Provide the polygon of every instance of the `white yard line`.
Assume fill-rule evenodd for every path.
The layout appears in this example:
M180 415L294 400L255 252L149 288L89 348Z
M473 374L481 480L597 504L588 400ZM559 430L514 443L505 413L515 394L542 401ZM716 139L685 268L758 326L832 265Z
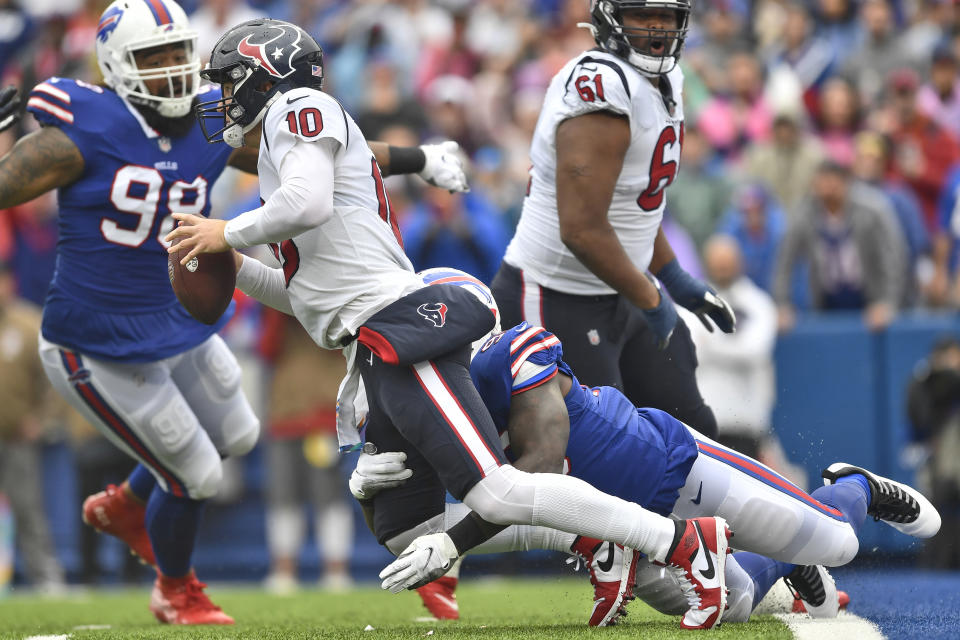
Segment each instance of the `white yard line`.
M841 612L836 619L813 619L804 614L774 614L775 617L787 625L796 640L823 640L827 638L841 638L845 640L884 640L884 636L876 625L868 620L847 612Z
M22 640L68 640L72 636L69 634L62 634L60 635L39 635L27 636Z

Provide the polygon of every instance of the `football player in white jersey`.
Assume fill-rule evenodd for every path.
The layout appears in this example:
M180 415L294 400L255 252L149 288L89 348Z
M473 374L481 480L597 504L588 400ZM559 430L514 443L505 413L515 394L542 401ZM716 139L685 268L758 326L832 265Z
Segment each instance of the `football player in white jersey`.
M227 166L256 173L256 151L208 145L191 110L195 101L219 99L219 89L200 84L196 37L182 8L171 0L116 0L105 9L96 29L96 53L106 86L53 77L35 86L25 106L40 125L0 159L0 209L15 206L57 188L60 236L57 248L57 268L45 301L40 349L45 371L59 393L114 444L140 463L126 481L86 498L82 518L96 530L119 538L158 573L149 607L161 622L176 624L230 624L233 619L210 602L192 569L194 543L204 502L218 491L223 457L245 455L257 442L260 423L240 389L241 369L217 332L230 319L232 308L212 327L191 318L176 300L167 278L164 236L173 225L172 211L210 212L209 189ZM453 190L465 189L465 178L447 143L414 149L393 149L382 143L371 143L396 173L417 172L427 180ZM14 125L21 115L15 88L0 92L0 131Z
M523 472L507 463L496 429L471 380L469 370L470 343L488 332L496 321L488 306L462 288L444 283L425 287L402 250L401 240L376 163L355 123L335 99L322 92L322 52L314 40L296 25L276 20L252 20L231 29L215 46L204 77L223 86L223 100L198 108L198 115L213 117L222 127L207 137L221 136L229 145L258 147L262 206L226 222L175 213L180 224L166 238L178 241L185 262L199 254L270 243L282 267L276 269L238 253L237 287L268 305L296 316L320 347L343 348L349 365L338 406L351 407L362 376L369 408L364 438L380 450L402 452L414 475L404 485L376 495L374 530L380 542L399 553L411 571L445 572L456 557L512 524L539 524L637 548L680 572L700 596L691 604L690 625L710 627L720 620L725 604L724 567L729 532L722 518L710 517L674 521L602 492L570 476ZM444 512L446 490L475 512L447 535L421 537L404 550L393 538ZM356 423L340 414L341 445L360 444ZM390 582L396 590L420 585L403 581L404 569L392 565ZM691 557L708 558L717 571L694 568Z
M551 80L532 142L530 180L518 227L491 288L503 312L505 327L523 321L545 327L563 340L568 358L587 384L619 387L636 405L661 408L710 437L716 434L716 421L697 390L694 374L696 358L688 330L674 310L674 301L694 311L710 330L734 331L736 321L730 307L707 285L691 277L679 265L661 227L666 201L666 190L677 174L683 137L682 72L677 63L688 29L691 0L592 0L590 25L599 46L572 59Z
M717 434L716 420L700 394L695 378L696 354L687 326L677 317L674 301L694 312L711 332L715 325L728 334L736 329L734 311L709 286L689 275L679 264L661 226L666 204L666 190L678 173L683 136L682 73L678 63L689 26L691 0L591 0L589 25L598 46L571 59L551 80L532 141L530 178L519 224L491 288L500 307L504 327L524 322L550 330L563 342L565 357L586 385L618 387L635 405L662 409L710 438Z

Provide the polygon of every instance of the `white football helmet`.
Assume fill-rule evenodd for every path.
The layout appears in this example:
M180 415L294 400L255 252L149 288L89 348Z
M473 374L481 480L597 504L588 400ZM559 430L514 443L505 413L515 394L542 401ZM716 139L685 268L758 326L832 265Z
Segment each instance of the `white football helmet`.
M502 332L500 322L500 314L499 309L490 289L481 281L475 277L461 270L441 267L429 269L418 272L425 285L446 284L451 284L463 287L472 293L489 308L495 319L495 324L492 330L471 344L471 359L477 353L479 349L491 336Z
M200 61L197 52L197 33L190 28L186 15L182 8L172 0L114 0L103 13L98 24L96 39L96 52L99 66L105 81L116 93L134 103L150 107L165 118L178 118L188 114L199 89ZM139 69L133 56L136 51L174 43L184 43L188 62L175 66ZM167 79L168 96L157 96L148 91L144 82L158 79ZM180 96L176 95L176 84L180 85Z

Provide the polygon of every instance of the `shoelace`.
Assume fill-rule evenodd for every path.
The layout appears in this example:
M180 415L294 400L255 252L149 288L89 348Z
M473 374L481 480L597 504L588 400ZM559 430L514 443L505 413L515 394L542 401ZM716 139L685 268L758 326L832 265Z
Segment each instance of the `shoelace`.
M691 609L699 609L701 605L701 600L700 595L696 590L696 586L693 581L689 578L686 571L681 567L672 564L664 567L672 572L677 576L680 587Z
M185 586L186 595L189 603L199 605L205 609L220 611L221 607L214 605L207 595L203 591L208 585L199 581L190 581Z

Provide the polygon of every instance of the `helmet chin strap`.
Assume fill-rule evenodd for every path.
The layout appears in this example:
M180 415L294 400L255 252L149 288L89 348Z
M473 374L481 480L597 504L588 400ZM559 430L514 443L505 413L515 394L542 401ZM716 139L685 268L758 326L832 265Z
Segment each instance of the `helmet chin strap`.
M269 107L283 94L279 92L268 100L263 108L254 120L249 124L245 126L234 124L224 130L223 135L224 142L233 148L241 148L244 144L245 134L252 130L259 123L260 123Z

